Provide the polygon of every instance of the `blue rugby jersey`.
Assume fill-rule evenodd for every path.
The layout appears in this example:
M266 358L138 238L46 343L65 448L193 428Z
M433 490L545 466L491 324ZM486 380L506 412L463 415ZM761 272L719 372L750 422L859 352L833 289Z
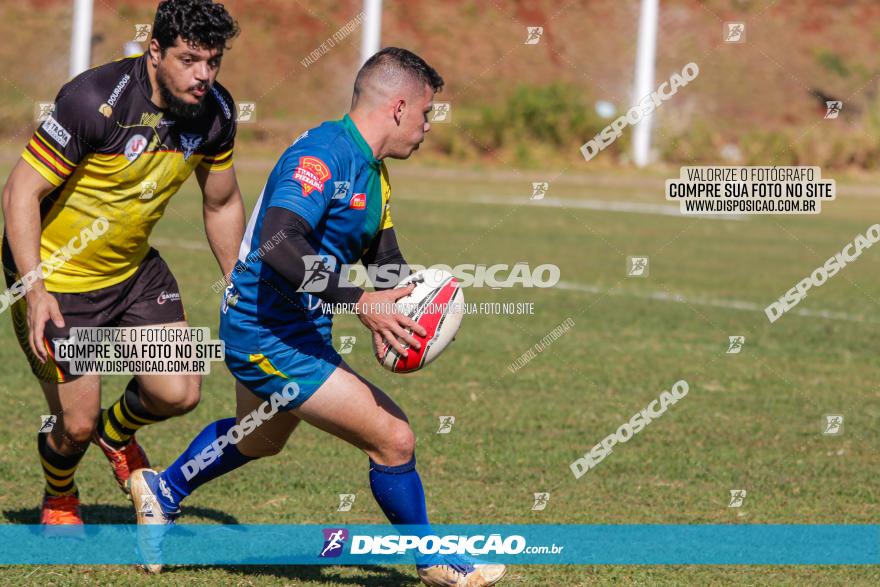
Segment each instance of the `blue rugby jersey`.
M268 209L273 206L285 208L304 218L312 228L308 241L318 255L333 257L337 269L342 265L356 263L366 251L379 231L392 226L389 209L390 187L385 163L374 158L371 149L347 114L342 120L326 122L306 132L285 151L272 171L252 214L240 248L238 262L223 301L220 335L229 347L252 353L260 353L277 348L278 344L298 347L304 342L329 341L332 316L321 311L318 297L297 290L283 277L262 261L261 250L279 243L280 235L266 243L260 242L263 219Z

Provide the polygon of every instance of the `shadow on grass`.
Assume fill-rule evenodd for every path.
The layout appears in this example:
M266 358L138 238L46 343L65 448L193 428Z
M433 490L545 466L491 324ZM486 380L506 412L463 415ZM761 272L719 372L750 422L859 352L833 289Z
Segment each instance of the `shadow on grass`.
M410 587L421 585L414 567L368 566L359 565L350 567L364 571L353 576L340 576L338 566L320 565L307 566L295 565L238 565L234 566L220 565L168 565L162 573L173 580L173 574L204 570L218 570L227 573L231 579L242 579L249 580L259 577L274 577L294 581L332 582L336 584L369 587ZM121 506L93 504L80 506L85 524L134 524L134 512L131 506ZM6 523L21 524L40 524L40 507L3 510L2 514ZM208 508L192 507L186 509L187 517L196 517L222 524L237 525L239 520L227 513Z
M135 513L132 506L124 506L93 504L81 505L81 513L83 520L86 524L135 524ZM238 519L225 512L209 508L197 507L191 507L186 510L187 517L197 517L223 524L238 524ZM35 507L3 511L3 516L8 523L21 524L40 524L40 507Z
M355 585L365 587L413 587L421 584L414 566L409 567L373 566L352 566L347 568L358 569L365 572L350 576L339 576L339 567L321 565L309 566L287 566L249 565L227 566L200 565L202 566L167 566L162 575L173 574L177 571L181 572L211 569L224 571L232 577L238 576L251 580L261 576L278 578L297 581L331 582L335 584Z

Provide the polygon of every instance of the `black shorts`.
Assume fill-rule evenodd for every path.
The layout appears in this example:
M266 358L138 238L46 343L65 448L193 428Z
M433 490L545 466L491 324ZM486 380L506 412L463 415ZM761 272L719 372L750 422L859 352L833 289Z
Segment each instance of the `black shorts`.
M89 292L75 293L52 293L59 305L65 324L64 328L57 328L51 320L46 322L43 339L49 357L44 364L33 353L28 342L27 305L24 297L15 302L10 309L17 339L28 360L32 371L40 380L61 383L70 381L80 376L70 374L68 361L55 361L52 356L54 349L53 341L68 338L72 327L129 327L158 325L186 321L186 317L177 283L169 268L156 250L151 249L134 274L118 284ZM6 270L7 287L11 287L21 276Z

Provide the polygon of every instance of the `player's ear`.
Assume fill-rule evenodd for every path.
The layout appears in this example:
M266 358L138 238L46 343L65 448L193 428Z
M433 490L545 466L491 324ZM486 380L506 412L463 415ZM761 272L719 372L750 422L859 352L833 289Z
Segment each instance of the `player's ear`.
M406 105L406 101L402 99L398 99L395 104L393 112L394 121L397 126L400 126Z
M150 42L148 49L151 64L155 67L157 67L161 58L161 48L158 41L154 37Z

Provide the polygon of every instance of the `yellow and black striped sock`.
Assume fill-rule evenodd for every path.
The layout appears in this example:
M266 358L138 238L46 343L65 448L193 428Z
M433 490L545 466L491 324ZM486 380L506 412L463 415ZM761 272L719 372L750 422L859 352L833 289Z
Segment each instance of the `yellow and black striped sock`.
M152 414L144 407L139 397L137 380L133 378L129 383L121 397L109 408L102 413L102 418L99 424L99 434L102 440L112 447L120 449L126 445L137 430L144 426L166 420L169 416L160 416Z
M38 434L38 450L46 483L45 493L52 496L58 496L79 495L74 477L78 465L84 452L73 455L62 455L50 447L47 441L48 434Z

